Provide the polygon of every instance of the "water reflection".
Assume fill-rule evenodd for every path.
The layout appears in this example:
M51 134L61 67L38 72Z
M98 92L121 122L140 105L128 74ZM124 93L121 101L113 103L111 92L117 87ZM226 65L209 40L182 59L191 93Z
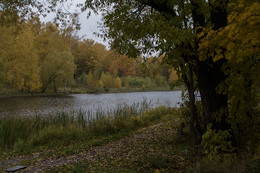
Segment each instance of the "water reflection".
M64 112L73 111L80 111L78 110L87 111L89 110L94 112L97 110L102 110L104 111L115 108L119 105L131 105L135 103L141 102L144 100L151 102L151 107L156 107L161 105L165 105L173 107L179 102L181 101L181 91L172 91L168 92L147 92L125 93L97 94L75 94L64 96L34 96L20 97L0 98L0 116L35 116L36 114L41 115L46 115L57 112L66 111Z

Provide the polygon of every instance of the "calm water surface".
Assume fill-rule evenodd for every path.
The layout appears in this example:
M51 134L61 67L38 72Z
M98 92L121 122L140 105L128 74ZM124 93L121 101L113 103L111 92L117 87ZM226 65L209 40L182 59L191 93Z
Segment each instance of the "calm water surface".
M145 100L149 102L151 107L156 107L162 105L164 105L172 107L177 106L178 103L181 102L181 91L170 91L166 92L145 92L123 93L99 94L74 94L63 96L32 96L20 97L0 98L0 117L7 116L35 116L36 114L41 115L46 115L58 112L64 111L66 112L83 110L81 111L87 111L89 110L94 112L97 110L101 110L105 111L109 109L117 108L118 105L127 105L131 106L135 103L139 103Z

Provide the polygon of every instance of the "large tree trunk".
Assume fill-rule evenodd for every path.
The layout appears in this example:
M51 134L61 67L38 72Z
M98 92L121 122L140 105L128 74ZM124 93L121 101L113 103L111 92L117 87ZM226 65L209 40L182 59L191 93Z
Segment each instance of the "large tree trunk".
M212 122L213 128L220 129L228 129L229 125L226 123L227 109L228 108L227 101L227 95L219 94L217 91L217 87L224 81L226 77L222 71L222 66L227 61L223 59L213 63L212 57L208 57L206 60L202 61L199 60L199 57L197 57L196 67L197 67L196 71L196 75L198 80L198 85L201 96L202 103L204 116L204 126L206 126ZM221 0L216 2L209 0L210 12L210 20L214 30L217 30L227 25L227 13L226 11L228 0ZM199 6L196 1L191 1L193 6L192 11L192 15L194 22L194 28L201 27L205 27L205 20L203 16L203 13L197 10ZM195 40L195 49L198 50L198 46L199 40ZM217 121L215 114L222 117ZM195 30L198 35L201 30Z
M208 60L206 61L198 61L198 67L197 71L198 85L200 92L203 109L204 119L204 129L206 129L205 125L206 126L210 123L212 123L214 129L218 129L225 130L223 129L228 129L231 127L226 122L228 104L227 106L227 95L219 94L217 91L217 87L224 81L226 77L223 73L221 69L222 66L225 61L226 60L221 60L217 62L213 63L214 62L209 62L212 60Z
M224 58L218 61L213 62L212 57L207 57L207 59L201 62L198 55L196 62L196 74L198 82L198 87L200 92L204 118L203 119L204 130L207 130L207 125L212 124L212 128L216 130L231 130L231 125L227 123L228 111L228 98L226 94L223 94L217 91L217 87L228 77L223 73L222 68L226 61ZM227 26L227 17L228 15L226 10L228 2L228 0L224 0L214 1L209 0L210 14L210 21L212 25L212 30L217 30L223 27ZM196 28L203 27L206 25L205 20L201 12L197 10L198 5L196 1L191 1L193 7L192 11L192 15L194 22L195 33L199 34L202 30L196 30ZM195 49L198 50L199 46L199 40L195 40ZM232 137L230 139L235 146L234 137L232 131L231 133Z

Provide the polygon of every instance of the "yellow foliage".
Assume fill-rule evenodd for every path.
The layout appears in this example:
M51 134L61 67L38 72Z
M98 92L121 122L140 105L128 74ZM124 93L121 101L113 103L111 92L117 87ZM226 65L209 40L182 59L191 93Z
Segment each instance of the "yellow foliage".
M172 82L176 82L178 80L178 76L176 71L172 69L170 73L169 81Z
M96 79L93 74L91 70L88 74L87 79L87 85L89 90L92 91L96 91L97 89L101 89L104 85L103 81Z
M242 61L244 57L248 56L252 56L258 52L259 52L260 38L260 4L256 2L247 7L245 5L247 4L241 2L235 7L242 12L235 11L229 15L228 20L228 25L224 28L218 29L220 30L215 31L211 29L204 29L198 36L201 41L199 45L200 60L204 60L208 58L213 58L213 61L217 61L224 58L238 62Z
M16 37L14 41L14 50L10 53L12 54L12 58L9 62L8 67L7 78L13 85L15 87L21 90L28 91L32 91L36 90L41 87L40 78L39 73L40 75L40 70L38 64L39 57L35 49L34 48L34 43L35 37L31 30L31 26L23 24L23 28L20 32Z
M122 84L122 82L120 78L118 77L116 77L114 81L114 87L117 88L121 88Z
M41 76L44 88L46 89L50 83L55 82L55 85L60 85L69 82L71 82L73 79L74 65L74 58L70 52L64 51L61 52L55 51L51 52L48 52L50 53L46 56L45 60L42 65Z
M106 74L103 72L102 72L100 80L102 81L103 85L103 87L107 88L111 88L113 85L113 79L111 75L110 74Z

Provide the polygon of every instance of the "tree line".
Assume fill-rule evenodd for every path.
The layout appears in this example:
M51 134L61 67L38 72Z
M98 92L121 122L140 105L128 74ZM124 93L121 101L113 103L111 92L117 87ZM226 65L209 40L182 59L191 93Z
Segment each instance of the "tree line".
M131 59L125 55L121 55L112 49L108 50L105 46L90 39L81 39L73 33L76 31L71 27L61 29L55 24L50 22L46 23L42 23L38 17L34 17L29 20L13 25L14 24L0 26L0 46L1 50L0 57L0 86L2 89L10 87L24 92L43 92L50 91L57 92L59 89L65 92L70 88L86 87L89 92L106 91L112 88L131 87L135 88L150 87L167 87L170 82L176 82L178 79L176 72L170 66L163 64L162 57L151 57L145 59L141 57L137 59Z

